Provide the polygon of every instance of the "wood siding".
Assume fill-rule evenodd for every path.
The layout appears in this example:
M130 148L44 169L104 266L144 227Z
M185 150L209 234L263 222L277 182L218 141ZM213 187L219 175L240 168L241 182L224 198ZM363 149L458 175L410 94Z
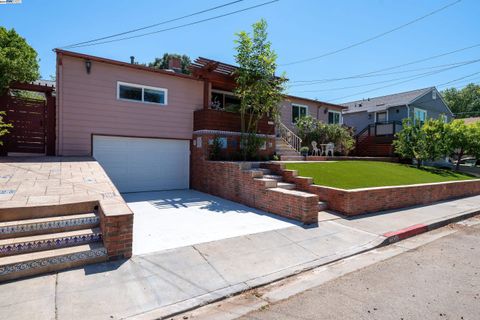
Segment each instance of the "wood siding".
M200 81L129 68L96 61L92 61L91 73L87 75L84 59L63 55L59 61L57 68L57 88L58 140L57 151L59 155L91 155L91 134L97 134L160 138L191 139L193 130L193 112L202 108L203 96L203 85ZM117 81L168 89L168 102L167 106L117 100Z

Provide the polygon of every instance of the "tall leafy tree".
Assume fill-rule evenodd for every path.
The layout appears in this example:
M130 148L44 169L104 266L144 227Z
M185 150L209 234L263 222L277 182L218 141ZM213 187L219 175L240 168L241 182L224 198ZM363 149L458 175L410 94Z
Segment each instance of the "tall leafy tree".
M475 124L467 125L461 120L458 119L451 122L448 126L448 142L449 154L453 154L456 156L457 160L461 160L464 155L469 155L474 156L478 158L480 157L480 124ZM459 169L460 161L457 161L456 170L457 172Z
M169 67L169 61L171 58L175 58L180 59L181 63L181 72L184 74L190 74L191 72L189 68L191 64L191 62L190 58L186 55L174 54L168 53L164 53L164 55L160 58L156 57L154 61L148 64L148 66L153 68L160 69L168 69Z
M0 94L4 93L13 82L30 82L39 79L39 65L36 51L28 44L26 40L19 35L14 29L8 30L4 27L0 27Z
M442 95L445 100L454 114L459 118L464 118L469 117L480 116L480 85L474 84L472 83L459 90L455 88L451 88L445 89L442 93Z
M256 137L259 120L266 116L276 118L279 114L279 104L282 99L282 94L286 80L284 75L277 77L275 74L277 65L276 62L277 56L272 47L271 43L268 39L267 26L266 21L262 19L252 25L253 30L252 34L244 31L239 32L235 41L237 54L234 56L239 67L235 73L237 86L235 92L241 100L240 110L244 149L246 153L255 153L261 143Z
M394 140L393 144L395 148L395 152L404 158L411 159L416 159L417 167L420 168L422 161L430 159L430 156L427 149L427 138L420 122L418 121L414 123L411 119L403 119L403 129L396 134L396 140Z

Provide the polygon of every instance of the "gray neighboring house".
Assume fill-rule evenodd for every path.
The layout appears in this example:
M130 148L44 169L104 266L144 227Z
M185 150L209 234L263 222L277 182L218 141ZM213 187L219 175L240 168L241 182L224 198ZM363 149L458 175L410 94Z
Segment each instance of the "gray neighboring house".
M410 118L415 121L425 121L430 118L437 119L442 117L446 123L453 119L453 114L435 87L430 87L395 94L371 98L344 103L342 105L349 108L343 112L343 123L349 127L353 127L357 138L357 144L356 151L357 155L376 156L382 156L393 155L393 149L391 145L395 133L402 129L401 123L403 119Z

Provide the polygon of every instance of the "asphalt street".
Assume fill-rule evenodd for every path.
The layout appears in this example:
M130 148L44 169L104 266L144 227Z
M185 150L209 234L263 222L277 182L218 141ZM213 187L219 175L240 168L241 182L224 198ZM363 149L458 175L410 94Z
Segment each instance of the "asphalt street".
M241 318L245 320L260 319L293 319L297 320L316 319L380 319L384 320L435 319L466 319L476 320L480 319L480 225L467 227L455 225L460 231L430 243L338 278L285 300L261 308Z

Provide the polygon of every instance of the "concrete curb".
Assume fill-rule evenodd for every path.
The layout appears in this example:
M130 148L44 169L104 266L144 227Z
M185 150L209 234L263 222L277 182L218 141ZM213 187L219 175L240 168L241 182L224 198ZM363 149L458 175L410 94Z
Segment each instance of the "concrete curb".
M412 237L416 235L440 228L449 224L453 223L473 217L480 214L480 209L474 209L462 213L445 219L437 220L431 222L427 224L418 224L402 229L395 231L385 233L382 235L386 238L384 241L383 245L387 245Z
M402 229L396 231L388 232L378 236L376 240L370 242L343 252L339 252L335 257L331 256L324 259L318 259L299 265L291 267L275 273L251 280L246 283L237 284L197 297L174 304L127 317L124 319L168 319L203 306L220 301L227 298L241 294L249 290L255 289L299 274L320 267L376 249L433 230L440 228L449 224L470 218L480 214L480 209L475 209L467 211L455 216L439 219L426 224L418 224Z

